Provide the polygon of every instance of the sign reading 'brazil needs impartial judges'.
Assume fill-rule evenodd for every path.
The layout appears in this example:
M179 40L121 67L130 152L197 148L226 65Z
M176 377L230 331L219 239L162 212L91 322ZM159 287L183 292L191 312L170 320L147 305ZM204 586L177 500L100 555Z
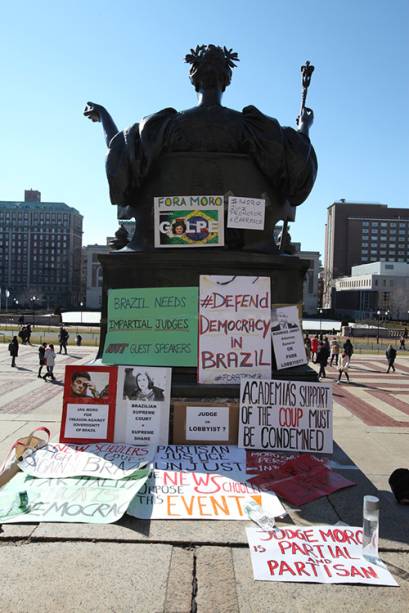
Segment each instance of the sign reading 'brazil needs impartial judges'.
M197 366L197 329L198 289L193 287L170 288L113 289L108 291L108 315L107 330L102 361L109 364L121 364L155 366Z

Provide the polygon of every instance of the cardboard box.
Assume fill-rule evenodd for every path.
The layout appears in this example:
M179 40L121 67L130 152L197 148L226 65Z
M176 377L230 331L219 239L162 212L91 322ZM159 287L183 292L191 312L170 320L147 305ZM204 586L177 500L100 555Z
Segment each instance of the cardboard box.
M172 444L222 444L237 445L238 437L239 404L235 402L217 402L211 403L192 400L188 402L177 401L173 402L173 431Z

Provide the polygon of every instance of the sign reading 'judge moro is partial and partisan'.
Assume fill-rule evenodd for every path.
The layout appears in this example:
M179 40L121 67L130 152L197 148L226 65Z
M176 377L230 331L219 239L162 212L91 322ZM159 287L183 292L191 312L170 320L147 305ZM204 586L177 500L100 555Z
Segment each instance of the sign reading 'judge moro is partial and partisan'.
M332 391L330 384L301 382L278 380L246 380L241 381L240 395L239 446L249 449L290 451L306 451L316 453L332 453L333 449Z
M231 383L238 384L242 375L260 378L269 378L271 374L271 345L270 330L271 326L270 299L270 279L266 277L220 276L207 276L201 275L200 280L199 347L198 379L200 383Z
M182 287L164 288L157 288L113 289L108 291L108 312L107 331L102 359L104 363L150 366L197 366L197 333L198 289L194 287Z

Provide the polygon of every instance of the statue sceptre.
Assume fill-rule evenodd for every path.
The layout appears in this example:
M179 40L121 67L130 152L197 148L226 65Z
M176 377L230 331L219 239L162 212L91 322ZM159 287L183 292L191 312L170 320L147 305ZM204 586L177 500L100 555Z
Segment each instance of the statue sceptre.
M299 115L298 115L296 120L297 126L301 127L303 117L306 113L308 114L313 112L309 109L304 106L306 101L309 86L311 81L311 77L314 70L314 66L309 63L311 62L307 61L301 68L302 80L302 93L300 109Z

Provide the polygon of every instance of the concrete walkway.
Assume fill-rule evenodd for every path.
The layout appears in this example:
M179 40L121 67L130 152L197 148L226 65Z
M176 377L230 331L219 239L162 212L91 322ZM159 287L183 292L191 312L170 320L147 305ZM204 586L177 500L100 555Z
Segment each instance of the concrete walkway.
M341 467L339 473L354 481L358 485L296 509L290 507L286 522L305 525L342 522L357 526L362 524L362 499L365 494L377 494L381 499L381 554L401 588L336 585L254 582L245 531L248 522L218 521L142 521L125 516L119 523L109 525L65 524L11 524L0 527L0 555L2 578L0 585L0 612L59 611L169 612L182 613L255 612L386 611L407 612L409 599L409 508L397 505L386 483L390 474L396 467L409 467L409 357L398 354L397 373L386 375L385 360L372 356L354 356L350 372L352 384L334 385L334 459ZM21 347L16 369L11 368L6 345L0 346L0 457L4 456L14 440L39 425L48 425L56 441L58 437L62 402L62 385L37 379L37 347ZM69 356L57 356L56 376L62 381L65 364L85 363L94 356L94 349L83 347L69 348ZM336 379L337 370L328 368L328 378Z

